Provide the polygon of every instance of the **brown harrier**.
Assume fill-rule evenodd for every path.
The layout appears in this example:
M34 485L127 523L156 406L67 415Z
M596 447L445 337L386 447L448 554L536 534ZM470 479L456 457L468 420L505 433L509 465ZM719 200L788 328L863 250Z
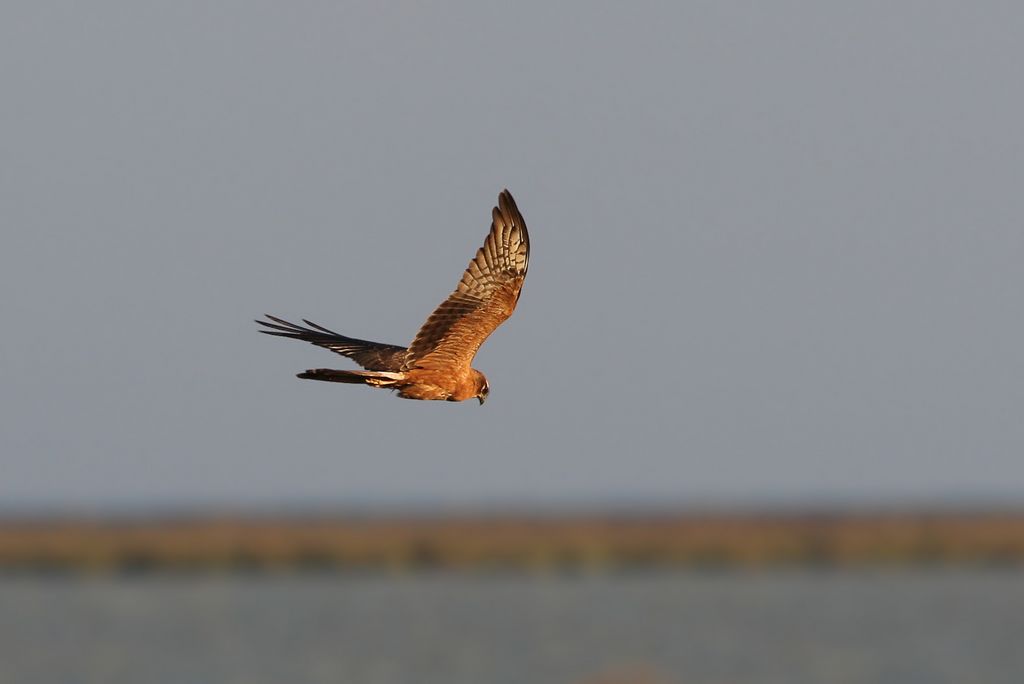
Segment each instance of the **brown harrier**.
M303 319L308 328L268 315L270 322L257 320L259 324L271 329L259 331L267 334L303 340L350 358L366 371L314 369L298 374L298 378L366 385L397 390L400 397L411 399L462 401L476 396L482 405L490 392L485 376L470 365L483 341L514 312L527 271L529 254L529 238L526 225L510 193L504 189L492 214L492 225L484 244L470 262L454 292L430 315L408 348L350 338Z

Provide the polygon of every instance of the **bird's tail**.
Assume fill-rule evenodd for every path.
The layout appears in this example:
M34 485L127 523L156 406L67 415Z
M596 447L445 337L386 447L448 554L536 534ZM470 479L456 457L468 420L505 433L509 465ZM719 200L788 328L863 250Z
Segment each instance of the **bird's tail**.
M392 388L405 376L401 373L370 371L355 371L328 369L310 369L296 376L300 378L352 384L364 384L375 387Z

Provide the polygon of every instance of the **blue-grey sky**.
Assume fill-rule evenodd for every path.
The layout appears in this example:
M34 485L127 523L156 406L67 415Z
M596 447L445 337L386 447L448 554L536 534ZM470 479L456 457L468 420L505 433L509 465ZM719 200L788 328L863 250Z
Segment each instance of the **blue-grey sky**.
M1024 8L1014 3L900 2L818 3L364 3L310 2L14 3L0 7L0 317L0 506L301 505L665 502L720 503L1005 499L1024 496L1024 90ZM449 293L488 230L490 209L503 186L514 192L532 233L531 268L517 313L484 346L476 361L493 389L487 405L401 401L386 392L295 379L307 367L349 367L344 359L310 345L258 335L251 319L263 313L312 320L354 336L406 345L431 309Z

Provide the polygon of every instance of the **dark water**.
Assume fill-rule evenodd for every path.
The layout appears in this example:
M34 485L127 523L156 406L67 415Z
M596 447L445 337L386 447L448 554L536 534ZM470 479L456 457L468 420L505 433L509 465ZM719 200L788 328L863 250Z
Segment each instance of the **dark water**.
M674 574L570 578L438 576L380 577L309 576L203 577L147 577L132 579L0 578L0 683L258 683L572 684L621 667L640 666L676 684L990 683L1024 683L1024 575L1017 572Z

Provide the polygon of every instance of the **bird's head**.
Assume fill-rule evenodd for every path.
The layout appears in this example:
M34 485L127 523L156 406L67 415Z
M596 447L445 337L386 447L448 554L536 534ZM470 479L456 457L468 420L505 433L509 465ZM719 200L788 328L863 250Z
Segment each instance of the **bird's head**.
M477 391L475 396L478 398L480 405L483 405L489 394L489 386L486 377L478 371L475 371L476 375L476 387Z

